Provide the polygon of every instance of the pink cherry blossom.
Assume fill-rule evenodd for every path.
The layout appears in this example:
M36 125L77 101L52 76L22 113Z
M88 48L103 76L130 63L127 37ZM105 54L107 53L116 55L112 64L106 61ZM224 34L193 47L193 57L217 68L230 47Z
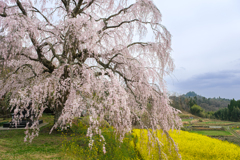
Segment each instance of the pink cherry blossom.
M151 0L117 0L50 0L2 0L0 4L0 55L4 60L6 66L15 70L0 81L0 97L11 91L11 108L16 114L25 110L31 111L36 116L31 119L37 120L41 117L45 108L50 108L56 112L55 123L52 129L59 127L64 129L71 123L73 118L80 117L82 112L87 112L90 117L90 124L87 134L90 138L89 147L93 145L93 134L99 134L102 138L102 142L106 143L100 131L100 121L107 117L108 122L114 127L121 141L127 132L131 131L134 118L141 128L156 130L161 129L166 133L171 129L179 129L181 121L177 115L180 111L170 107L164 76L171 73L175 67L170 54L171 50L171 34L161 23L161 13ZM26 133L25 140L31 140L39 134L38 121L35 122ZM149 120L148 124L142 121L142 114L147 116ZM149 41L145 38L147 34L153 35L153 41ZM31 110L27 108L31 102ZM153 131L149 136L154 136ZM20 119L24 117L21 113ZM105 144L103 150L105 154Z

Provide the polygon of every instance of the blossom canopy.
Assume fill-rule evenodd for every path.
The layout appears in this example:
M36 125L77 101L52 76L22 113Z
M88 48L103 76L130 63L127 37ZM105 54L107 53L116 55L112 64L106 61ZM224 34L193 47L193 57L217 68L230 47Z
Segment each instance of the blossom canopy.
M163 77L173 71L174 67L173 61L170 55L171 49L171 36L167 29L161 24L161 13L151 0L44 0L1 0L0 5L0 55L6 66L13 70L5 78L0 80L0 97L11 91L11 105L15 113L21 112L25 109L34 113L36 119L41 117L44 109L49 108L55 111L55 123L53 128L59 127L64 128L71 123L73 118L80 117L82 112L88 112L90 119L90 124L87 134L90 138L91 147L91 137L95 134L101 135L99 120L106 119L115 129L121 140L127 132L131 131L134 118L144 128L160 129L167 131L172 128L178 128L181 124L180 119L177 115L178 111L170 106L166 88ZM38 121L31 126L32 134L26 131L26 139L32 140L34 136L38 135ZM148 117L148 123L142 121L143 115ZM147 34L152 36L151 42L145 38ZM20 114L20 120L25 115ZM31 111L28 107L31 102Z

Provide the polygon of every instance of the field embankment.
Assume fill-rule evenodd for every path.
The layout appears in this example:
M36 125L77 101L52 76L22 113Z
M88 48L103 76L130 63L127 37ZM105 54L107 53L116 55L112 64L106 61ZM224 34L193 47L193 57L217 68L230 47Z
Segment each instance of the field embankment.
M183 125L184 125L182 129L183 130L188 131L192 133L196 133L208 136L214 138L221 139L219 140L224 140L229 142L234 143L240 146L240 132L238 132L238 131L240 127L240 122L223 121L215 119L211 119L196 117L192 117L191 114L187 113L180 115L182 117Z
M106 148L107 152L105 155L102 151L102 146L99 142L99 137L95 137L95 145L92 150L89 149L88 144L88 138L85 136L86 126L80 125L75 126L75 133L70 135L69 133L63 134L60 132L55 132L49 135L49 129L53 123L53 116L49 115L44 115L42 119L49 124L41 128L39 136L35 138L31 144L27 143L24 143L24 130L16 130L0 131L0 159L53 159L84 159L85 156L88 159L106 159L110 158L119 159L149 159L149 158L157 159L158 149L156 148L151 148L147 142L147 133L144 133L145 131L137 129L133 130L133 133L126 136L123 144L116 141L115 137L110 134L112 132L111 127L103 131L106 139ZM225 125L225 127L229 127L230 131L224 129L214 128L215 130L191 130L185 126L190 131L170 132L170 134L174 140L178 144L179 152L183 160L200 159L209 159L207 160L216 159L236 160L240 159L240 147L234 144L205 136L205 135L219 137L219 139L226 140L225 138L230 141L236 138L232 133L233 130L237 134L240 130L238 123L199 119L192 119L191 121L187 120L185 121L189 122L188 126L196 126L205 129L212 125L216 126ZM159 137L163 145L162 150L168 157L168 159L176 160L177 154L172 149L170 153L168 146L168 139L160 133ZM140 136L140 130L142 133L143 140ZM161 157L165 157L163 153ZM149 148L150 150L150 157L149 156ZM197 132L195 133L189 133L191 132Z

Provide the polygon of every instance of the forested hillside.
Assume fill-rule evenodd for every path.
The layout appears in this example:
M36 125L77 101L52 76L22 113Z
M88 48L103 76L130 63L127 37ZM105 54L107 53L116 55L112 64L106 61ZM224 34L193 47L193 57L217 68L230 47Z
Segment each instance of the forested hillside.
M220 109L227 108L230 103L230 99L220 98L222 97L214 98L207 98L196 94L196 93L192 91L185 94L177 96L175 95L170 96L171 101L172 100L171 104L173 107L181 110L190 111L190 107L196 104L206 111L216 111Z
M217 119L225 120L236 121L240 121L240 100L237 101L234 99L230 101L230 103L227 108L221 109L215 112L214 114Z

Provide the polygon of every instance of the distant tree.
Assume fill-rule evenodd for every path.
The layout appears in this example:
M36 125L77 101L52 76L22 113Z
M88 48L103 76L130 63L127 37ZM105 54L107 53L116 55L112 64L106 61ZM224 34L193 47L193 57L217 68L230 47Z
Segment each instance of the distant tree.
M235 121L239 121L240 119L240 109L237 107L233 107L233 111L232 109L230 120Z
M216 111L220 109L228 107L229 103L230 105L230 101L229 99L221 98L219 99L218 97L217 99L209 98L208 99L202 96L198 95L197 95L193 97L188 97L185 95L181 95L179 96L170 96L171 101L172 100L171 104L173 107L181 110L190 111L190 107L196 104L200 106L206 111Z
M230 117L230 111L226 108L224 108L223 111L222 116L222 120L231 120Z
M11 91L11 105L16 106L15 113L24 109L32 102L31 109L38 120L47 106L55 110L55 123L52 129L59 127L66 128L67 124L71 124L73 117L79 117L83 111L89 112L90 124L87 135L91 138L89 146L93 145L92 135L98 134L102 137L99 127L98 116L101 120L107 115L110 123L115 129L121 140L127 132L132 130L132 117L138 118L142 128L148 129L137 115L143 113L149 118L152 130L148 130L150 136L154 136L153 131L160 128L167 134L170 128L179 129L181 122L177 115L178 111L170 106L165 83L163 79L164 75L173 72L174 66L170 55L171 47L171 36L167 29L161 24L161 13L151 0L137 0L133 1L127 0L54 0L50 1L42 0L5 0L0 2L0 33L3 37L0 42L0 54L6 63L14 69L5 79L0 81L0 97ZM26 139L32 140L34 136L38 135L38 121L35 122L27 132ZM150 31L153 36L153 41L147 41L143 39ZM151 111L147 110L149 96L153 99Z
M197 104L195 99L190 98L189 103L190 108L195 105Z
M224 120L236 121L240 121L240 103L239 99L237 102L235 99L233 99L230 101L230 105L229 103L227 108L221 109L215 112L214 114L216 118Z
M228 106L229 111L232 112L233 108L238 105L237 104L237 103L233 97L233 100L231 100L229 105Z
M199 106L195 104L190 108L190 112L195 115L200 115L201 112L203 112L203 109Z

